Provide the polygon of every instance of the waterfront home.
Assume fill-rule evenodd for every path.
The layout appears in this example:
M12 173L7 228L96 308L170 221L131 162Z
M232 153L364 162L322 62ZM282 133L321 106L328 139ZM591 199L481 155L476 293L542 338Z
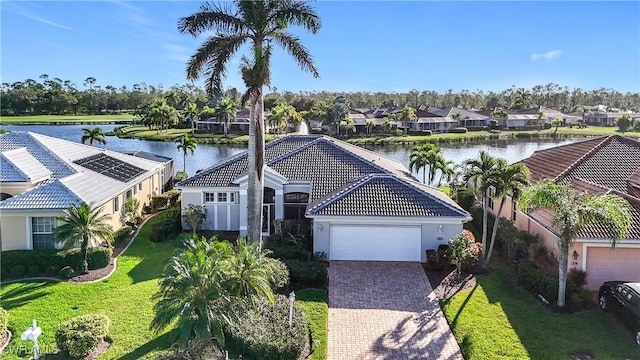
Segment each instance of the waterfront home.
M147 153L126 154L72 142L32 132L13 131L0 136L0 190L2 197L0 204L0 240L2 251L11 250L51 249L59 246L53 242L53 230L59 222L58 218L64 216L64 210L75 204L86 203L93 208L101 208L103 214L112 215L109 224L116 230L124 224L123 211L125 201L130 198L137 198L141 205L149 205L152 195L161 193L165 187L170 186L173 180L173 160L163 157L154 157Z
M550 179L558 183L567 184L574 190L596 195L607 194L615 194L627 201L633 220L630 232L625 239L620 240L615 248L611 248L610 240L605 237L599 226L593 226L583 229L569 251L569 269L578 269L587 272L587 287L595 291L606 280L640 281L640 142L632 139L616 135L611 135L577 142L537 151L531 156L521 161L531 170L531 181L534 183L543 179ZM539 234L541 238L540 244L546 247L555 257L558 253L556 235L552 226L552 216L548 211L540 210L527 215L520 212L515 201L508 199L503 210L519 229ZM493 212L498 207L491 201L488 205Z
M264 179L263 214L263 235L267 236L275 231L275 219L288 219L299 225L301 230L313 236L314 251L325 253L330 260L425 261L425 250L437 248L462 231L462 224L470 219L470 215L439 189L419 183L400 162L330 137L309 135L305 136L287 136L266 144ZM239 231L242 236L247 233L247 152L243 152L220 162L192 177L176 184L182 193L182 208L191 204L205 206L208 214L203 228L210 230Z

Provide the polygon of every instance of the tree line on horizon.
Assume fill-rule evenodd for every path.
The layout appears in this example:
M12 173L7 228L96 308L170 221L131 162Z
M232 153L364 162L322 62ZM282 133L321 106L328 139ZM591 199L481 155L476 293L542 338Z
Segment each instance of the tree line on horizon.
M308 111L321 102L331 103L339 96L343 97L348 107L356 109L371 109L381 107L403 108L409 106L416 108L422 105L440 108L457 107L476 110L500 108L524 109L535 106L543 106L567 112L583 111L585 107L599 105L627 111L640 112L640 93L628 92L624 94L611 88L587 90L549 83L544 85L536 85L529 89L512 87L499 92L479 90L454 92L450 89L443 93L431 90L386 93L361 91L353 92L318 91L279 91L274 87L263 97L266 111L280 103L291 105L298 111ZM240 105L242 94L237 88L228 88L218 95L212 95L191 83L181 85L176 84L166 89L160 84L156 86L143 83L120 87L99 85L95 77L89 77L83 81L82 90L73 81L51 78L46 74L42 74L39 81L32 79L11 83L2 83L0 89L0 112L1 116L24 115L75 115L135 113L159 98L164 98L169 105L178 110L183 110L193 103L199 108L218 106L223 99L229 99Z

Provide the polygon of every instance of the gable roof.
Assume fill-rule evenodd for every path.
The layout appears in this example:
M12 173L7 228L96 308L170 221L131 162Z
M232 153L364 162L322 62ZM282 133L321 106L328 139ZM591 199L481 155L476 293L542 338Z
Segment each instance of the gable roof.
M450 215L467 217L466 213L452 200L442 192L430 187L422 188L405 166L395 160L370 151L327 136L311 135L302 136L292 135L268 143L265 149L266 169L273 170L290 181L310 181L311 187L309 209L358 184L365 189L377 182L396 184L394 189L405 188L404 192L412 197L402 197L400 192L371 193L367 198L366 202L355 208L375 208L377 203L393 200L395 209L417 209L422 205L422 210L411 210L415 216L427 216L427 204L434 209L452 209ZM238 186L238 178L247 171L247 152L231 157L176 185L178 188L199 187L225 187ZM404 214L410 214L409 210L403 210L397 213L389 213L383 216L400 216ZM442 216L436 211L429 216Z
M4 183L12 179L20 179L24 182L40 182L32 189L0 202L0 210L57 209L64 209L75 203L84 202L94 205L98 205L131 187L133 183L149 176L157 169L163 168L164 164L139 157L127 155L120 153L30 132L14 131L0 135L0 178ZM89 159L103 159L92 165L86 165Z
M468 218L469 214L453 204L442 198L447 196L438 189L422 186L417 183L407 181L389 174L372 174L360 178L348 184L323 199L309 205L307 214L312 215L355 216L431 217L455 217ZM434 194L439 191L441 196Z

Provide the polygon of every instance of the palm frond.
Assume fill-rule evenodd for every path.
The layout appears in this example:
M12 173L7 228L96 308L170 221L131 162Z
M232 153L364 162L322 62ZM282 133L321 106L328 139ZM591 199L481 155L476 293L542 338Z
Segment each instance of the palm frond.
M213 93L220 93L222 90L222 80L226 74L226 65L231 58L235 53L248 38L249 36L242 34L224 36L218 35L206 40L196 51L191 57L187 65L187 78L191 80L197 80L202 74L206 79L205 84L208 92Z
M296 26L300 26L314 34L318 32L321 26L321 22L319 17L314 8L310 6L307 1L296 1L286 0L281 2L277 9L270 17L270 23L275 23L280 26L282 20L287 24Z
M272 34L274 41L284 48L295 60L300 68L305 71L310 72L315 78L319 78L319 73L313 62L313 58L306 47L301 43L299 38L290 34L283 32L276 32Z
M247 33L248 29L247 24L233 12L230 6L223 4L215 4L208 2L204 2L200 7L199 11L189 16L180 18L178 22L178 29L180 33L187 33L195 37L213 28L217 29L221 33L230 34Z

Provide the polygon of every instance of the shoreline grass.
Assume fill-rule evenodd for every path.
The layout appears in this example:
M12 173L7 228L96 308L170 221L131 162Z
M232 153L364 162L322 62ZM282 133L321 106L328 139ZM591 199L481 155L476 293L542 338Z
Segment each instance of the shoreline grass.
M0 116L0 125L23 125L38 124L61 123L94 123L98 124L101 123L131 121L133 120L134 115L130 114L116 114L112 115L47 115L25 116Z
M476 276L477 284L474 288L461 291L449 300L443 302L443 310L467 360L486 359L569 359L572 354L585 353L597 359L628 359L637 358L638 351L630 331L596 307L573 314L553 313L542 305L534 296L517 285L514 271L504 265L495 265L492 274Z

